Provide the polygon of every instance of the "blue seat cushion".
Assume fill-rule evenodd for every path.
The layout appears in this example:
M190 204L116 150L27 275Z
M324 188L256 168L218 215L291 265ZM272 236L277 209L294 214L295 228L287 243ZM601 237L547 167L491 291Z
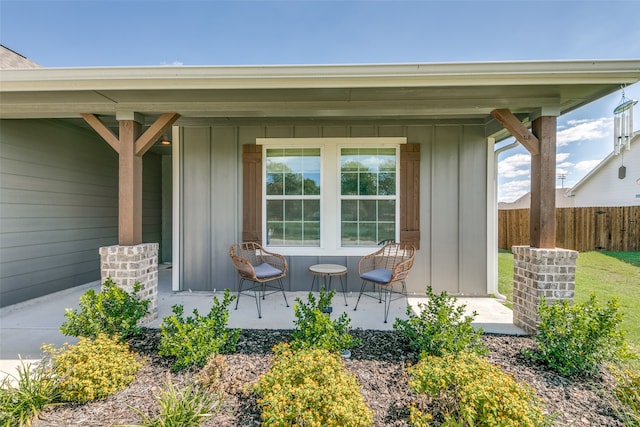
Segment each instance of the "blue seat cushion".
M254 267L255 272L257 278L261 279L278 276L283 272L267 263L263 263Z
M362 274L359 276L364 280L366 280L378 283L386 284L390 281L392 275L392 271L387 269L376 269L369 271Z

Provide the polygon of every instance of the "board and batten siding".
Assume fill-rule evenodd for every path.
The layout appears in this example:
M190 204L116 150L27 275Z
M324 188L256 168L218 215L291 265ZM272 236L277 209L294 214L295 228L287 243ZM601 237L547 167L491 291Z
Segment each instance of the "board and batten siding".
M117 155L110 146L92 131L55 120L3 120L0 126L0 306L5 306L101 279L98 248L118 244L118 164ZM158 242L161 236L161 176L160 157L153 154L143 156L143 237L145 241Z
M233 243L242 240L242 145L255 144L256 138L406 137L409 144L420 144L420 247L407 283L409 293L424 294L426 287L431 284L437 292L444 290L457 295L487 295L487 289L487 146L482 126L457 124L359 125L328 124L322 125L250 125L241 124L181 128L180 147L180 261L180 290L205 291L225 289L237 290L238 279L228 255L228 248ZM358 265L359 257L329 256L287 256L290 270L285 282L285 290L308 291L312 280L307 267L319 263L336 263L348 266L348 286L351 291L359 291Z

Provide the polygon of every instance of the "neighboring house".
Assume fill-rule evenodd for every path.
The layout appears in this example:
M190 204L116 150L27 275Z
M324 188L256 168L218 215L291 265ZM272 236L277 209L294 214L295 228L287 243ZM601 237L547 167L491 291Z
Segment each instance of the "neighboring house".
M499 210L528 209L530 208L531 202L531 194L532 193L528 192L516 200L512 202L501 202L497 205ZM568 189L564 188L556 188L555 192L555 204L556 208L574 207L574 199L567 196Z
M419 249L407 283L409 292L423 293L427 285L455 294L484 295L495 292L496 254L494 215L496 205L494 142L509 136L490 114L496 109L508 109L524 122L565 113L640 80L640 60L324 66L140 67L2 70L0 90L0 304L5 305L100 278L97 248L118 243L118 155L81 117L97 117L116 134L130 131L122 123L140 123L141 132L152 127L163 114L176 113L180 116L173 125L171 153L155 147L143 155L142 241L160 243L162 253L171 255L174 290L236 289L237 278L228 256L228 247L237 240L257 240L288 257L290 269L285 285L288 290L308 290L311 283L308 267L321 261L349 266L348 287L358 289L357 264L360 257L375 250L378 241L390 238L412 243Z
M40 68L41 66L22 55L0 44L0 69L15 69L36 68Z
M640 132L635 132L632 137L629 150L624 149L617 155L613 152L609 155L585 176L572 188L567 193L574 201L576 207L634 206L640 206Z

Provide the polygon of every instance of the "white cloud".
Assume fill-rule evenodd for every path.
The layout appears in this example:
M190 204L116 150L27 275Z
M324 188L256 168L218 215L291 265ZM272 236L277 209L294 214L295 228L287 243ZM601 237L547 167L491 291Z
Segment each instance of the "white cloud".
M612 130L613 122L612 118L603 117L598 119L569 120L567 123L567 127L564 127L557 132L557 146L565 146L574 142L591 140L605 138L611 134Z
M565 152L561 152L556 154L556 162L562 162L572 155L570 154L572 153Z
M170 63L164 62L159 65L164 66L183 66L184 64L183 62L179 61L174 61L172 62L168 62Z
M524 195L529 191L530 187L530 180L515 180L513 181L506 182L500 185L498 190L499 196L499 202L513 202Z
M591 170L602 161L600 160L587 160L579 162L575 165L575 169L578 170L586 172Z
M498 167L498 174L503 177L508 178L512 178L529 175L530 171L531 156L528 154L517 154L510 156L499 162Z

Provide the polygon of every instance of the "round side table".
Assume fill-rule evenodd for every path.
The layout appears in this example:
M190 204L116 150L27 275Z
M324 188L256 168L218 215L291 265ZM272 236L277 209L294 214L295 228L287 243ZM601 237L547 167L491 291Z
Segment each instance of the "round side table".
M333 277L335 276L339 277L346 307L347 306L346 293L347 289L342 279L347 273L347 267L342 265L334 264L316 264L309 267L309 272L313 275L313 279L311 287L312 292L318 276L322 278L323 282L322 286L326 289L331 289L331 282Z

